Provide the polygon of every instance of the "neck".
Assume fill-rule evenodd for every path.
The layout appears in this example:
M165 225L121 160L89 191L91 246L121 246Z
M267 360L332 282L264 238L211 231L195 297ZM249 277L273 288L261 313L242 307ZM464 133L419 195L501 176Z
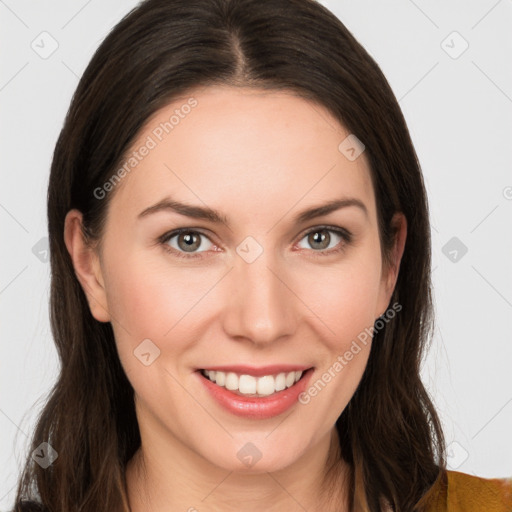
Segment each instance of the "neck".
M334 427L328 435L291 466L278 471L251 474L229 471L211 464L192 452L171 446L154 449L144 449L144 437L141 447L129 462L126 471L126 483L131 512L161 512L171 510L180 510L190 512L238 512L242 503L244 512L268 511L309 512L348 512L348 466L341 458L337 432Z

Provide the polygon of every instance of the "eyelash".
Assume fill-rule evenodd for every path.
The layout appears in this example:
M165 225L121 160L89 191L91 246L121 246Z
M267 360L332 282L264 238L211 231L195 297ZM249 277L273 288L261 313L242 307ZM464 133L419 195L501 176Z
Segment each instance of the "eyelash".
M334 249L317 251L310 249L314 252L314 257L319 257L328 256L345 251L345 246L350 244L352 241L352 235L348 230L338 227L322 225L322 226L315 227L304 233L299 240L301 240L312 233L323 231L329 231L333 232L341 237L344 241L339 243L339 247ZM181 251L178 251L168 245L170 239L183 233L190 233L199 234L208 238L209 238L206 234L199 230L188 228L180 228L167 233L158 238L158 242L163 246L164 250L178 257L188 259L203 258L202 253L189 253L187 254Z

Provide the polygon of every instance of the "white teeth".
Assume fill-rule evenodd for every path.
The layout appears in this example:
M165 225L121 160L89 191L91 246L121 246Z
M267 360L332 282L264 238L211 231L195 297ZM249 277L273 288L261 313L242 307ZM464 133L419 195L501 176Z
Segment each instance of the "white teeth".
M276 376L275 381L275 387L276 391L280 391L285 389L286 387L286 375L285 373L281 373Z
M256 377L245 374L241 375L231 372L225 372L209 370L202 370L203 375L213 382L220 386L243 395L266 396L293 386L302 376L303 371L294 371L286 373L280 373L276 375L267 375L260 377Z
M229 373L228 372L225 378L225 385L226 389L231 390L238 390L239 385L239 381L238 376L234 373ZM216 373L220 373L222 372L218 372Z
M223 386L225 385L226 375L224 372L209 372L215 374L215 381L219 386Z
M269 375L261 377L257 381L257 393L260 395L267 396L275 392L275 380L273 376Z
M257 382L255 377L248 375L241 375L239 378L239 383L238 390L243 394L256 394Z
M291 372L286 375L286 386L287 388L292 386L295 382L295 372Z

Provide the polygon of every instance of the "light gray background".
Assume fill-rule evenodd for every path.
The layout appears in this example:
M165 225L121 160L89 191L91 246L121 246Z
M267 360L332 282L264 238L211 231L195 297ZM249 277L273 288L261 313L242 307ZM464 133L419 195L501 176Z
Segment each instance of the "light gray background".
M449 468L486 477L512 476L512 347L511 338L512 300L512 34L512 0L458 1L356 1L335 0L321 2L333 11L378 62L399 99L422 165L430 201L433 243L433 273L437 323L434 341L422 371L441 416L450 448ZM53 1L0 0L0 46L1 158L0 219L1 230L0 307L2 335L0 425L0 510L12 507L14 487L34 422L56 377L59 366L48 323L49 265L45 261L46 211L46 189L52 152L74 89L94 50L112 27L138 2L125 0ZM59 46L51 55L39 55L52 49L53 39Z

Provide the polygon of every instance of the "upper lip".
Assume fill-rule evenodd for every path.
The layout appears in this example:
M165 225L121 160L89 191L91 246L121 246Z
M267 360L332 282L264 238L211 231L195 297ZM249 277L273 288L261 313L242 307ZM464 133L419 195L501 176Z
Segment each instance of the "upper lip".
M231 365L209 366L202 367L201 369L213 371L221 371L226 373L230 372L242 375L262 376L267 375L275 375L281 373L288 373L294 371L305 371L312 367L305 365L281 364L275 364L273 365L256 367L248 365Z

